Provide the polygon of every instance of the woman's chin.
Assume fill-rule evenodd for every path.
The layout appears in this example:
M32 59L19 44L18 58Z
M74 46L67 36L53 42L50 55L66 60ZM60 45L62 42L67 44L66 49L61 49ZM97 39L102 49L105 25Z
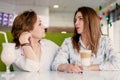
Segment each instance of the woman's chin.
M79 34L81 34L81 32L76 32Z
M46 34L43 34L42 38L45 38Z
M42 36L45 37L47 35L45 34Z

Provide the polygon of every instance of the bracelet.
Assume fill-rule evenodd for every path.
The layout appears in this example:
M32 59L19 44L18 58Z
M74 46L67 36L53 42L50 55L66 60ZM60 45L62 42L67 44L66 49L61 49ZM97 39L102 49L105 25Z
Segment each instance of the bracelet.
M21 44L21 46L31 46L31 44L29 43L25 43Z

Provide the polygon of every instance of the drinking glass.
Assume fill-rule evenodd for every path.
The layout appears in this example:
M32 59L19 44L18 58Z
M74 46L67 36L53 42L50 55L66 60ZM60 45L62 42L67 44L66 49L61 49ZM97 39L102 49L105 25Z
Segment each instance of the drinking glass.
M81 50L80 53L81 63L83 67L84 70L87 70L87 67L91 65L91 50Z
M6 66L6 73L1 76L4 76L10 74L10 65L14 62L16 58L15 51L15 44L13 43L2 43L3 48L2 51L1 55L1 59Z

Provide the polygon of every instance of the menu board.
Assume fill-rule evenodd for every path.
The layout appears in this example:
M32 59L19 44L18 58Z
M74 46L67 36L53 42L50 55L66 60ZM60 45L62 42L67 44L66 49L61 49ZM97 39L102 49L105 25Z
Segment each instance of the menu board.
M7 13L3 12L0 12L0 25L5 26L11 26L13 22L14 16L14 14Z
M0 12L0 25L2 25L3 13Z

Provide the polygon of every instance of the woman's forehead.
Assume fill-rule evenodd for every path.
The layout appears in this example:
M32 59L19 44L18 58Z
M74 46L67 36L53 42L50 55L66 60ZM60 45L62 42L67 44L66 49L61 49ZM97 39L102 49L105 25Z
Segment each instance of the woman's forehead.
M40 23L41 22L41 18L38 16L37 15L37 19Z
M75 18L82 17L82 13L81 12L77 12L77 13L75 17Z

